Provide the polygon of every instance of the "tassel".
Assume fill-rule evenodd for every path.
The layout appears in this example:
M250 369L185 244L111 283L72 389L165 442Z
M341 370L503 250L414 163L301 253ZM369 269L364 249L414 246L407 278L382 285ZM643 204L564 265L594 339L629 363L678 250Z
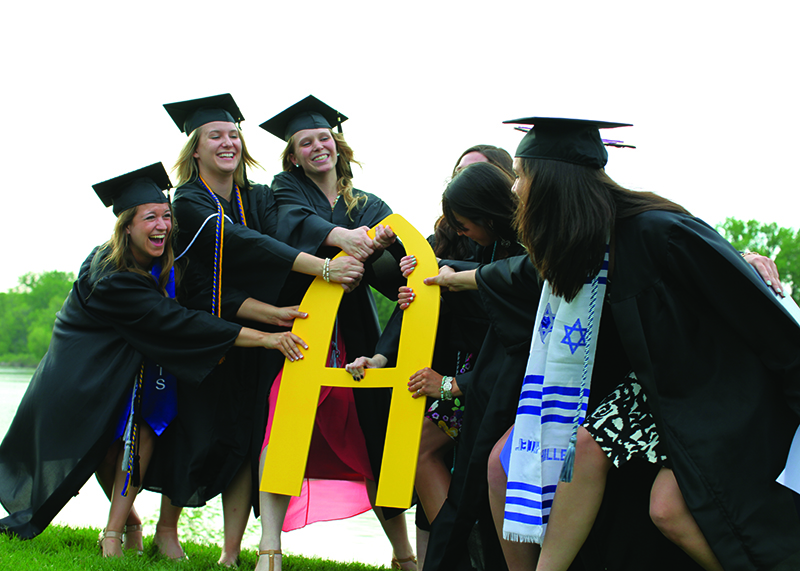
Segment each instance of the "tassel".
M566 451L566 454L561 473L559 481L569 483L572 481L576 449L577 436L574 431L573 434L570 438L569 444Z

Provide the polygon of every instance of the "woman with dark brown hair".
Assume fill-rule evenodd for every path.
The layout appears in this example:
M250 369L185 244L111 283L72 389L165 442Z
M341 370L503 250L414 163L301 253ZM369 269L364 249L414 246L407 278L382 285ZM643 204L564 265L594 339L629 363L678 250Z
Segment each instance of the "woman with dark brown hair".
M553 500L537 569L547 570L567 569L590 531L602 499L608 470L637 458L660 467L650 491L650 517L657 528L705 569L767 569L799 553L800 521L791 506L791 493L773 481L783 464L800 408L800 368L795 357L800 341L800 331L769 288L718 233L675 203L651 193L629 191L615 183L603 170L607 157L597 130L621 124L530 117L512 122L534 125L517 150L514 166L521 203L518 219L519 237L560 307L575 306L605 271L608 276L605 300L598 300L597 319L601 317L595 369L588 368L592 383L588 418L579 428L577 412L572 437L554 457L565 462ZM524 522L537 511L530 511L511 486L526 474L525 453L510 441L509 485L506 497L504 536L524 538L531 526ZM756 446L764 453L758 465L734 463L737 449ZM573 342L592 355L592 325L586 325L579 340L568 331L561 343ZM756 318L780 339L769 343L751 325ZM627 369L632 375L615 386L613 371ZM524 415L519 411L513 443L527 436L516 432ZM545 357L547 364L556 345L552 341ZM745 418L759 418L757 423L740 422ZM548 316L540 301L539 315ZM607 340L618 338L616 348ZM547 393L548 372L543 381Z
M503 541L509 569L531 569L539 555L535 545L545 539L538 569L567 569L587 536L607 534L616 514L625 514L621 530L629 538L627 551L614 551L594 541L582 563L590 568L607 556L656 569L692 566L664 546L642 550L637 538L649 533L640 513L632 508L635 493L650 494L650 516L656 528L705 568L767 568L796 555L800 522L792 509L790 492L773 482L783 463L798 409L797 327L764 283L717 233L679 206L657 195L628 191L612 181L603 170L607 157L597 129L621 125L560 119L534 118L516 121L535 125L517 149L514 165L521 204L518 219L520 239L529 249L531 261L547 280L537 318L513 436L503 436L490 457L489 480L493 512L506 537L523 543ZM581 356L567 377L592 379L564 393L552 371L539 376L537 366L551 367L550 357L560 345L589 358L581 376ZM577 321L559 321L561 308L594 307L588 292L608 274L606 294L598 293L595 322L600 321L599 337L583 316ZM614 479L627 479L628 487L614 489L620 504L604 503L602 520L592 529L611 465L623 466ZM764 462L746 467L734 462L736 448L747 442L768 442ZM476 287L476 275L445 269L429 282L453 288ZM557 417L574 430L554 448L543 426ZM767 322L780 337L772 347L749 325L756 320ZM725 418L734 410L737 417L760 418L755 427ZM541 481L536 473L556 468L555 481ZM530 414L542 428L522 428ZM558 394L572 394L565 406L552 399ZM729 526L749 529L746 538ZM525 458L542 462L538 469Z

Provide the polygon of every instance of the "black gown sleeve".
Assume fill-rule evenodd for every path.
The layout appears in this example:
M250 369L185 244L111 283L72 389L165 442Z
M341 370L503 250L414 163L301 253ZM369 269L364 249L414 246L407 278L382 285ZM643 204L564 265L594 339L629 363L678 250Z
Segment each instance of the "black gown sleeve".
M476 279L484 307L501 342L508 352L527 351L530 345L530 323L535 319L541 291L540 278L529 257L526 255L509 258L485 265L477 270Z
M225 219L223 239L223 260L222 317L233 320L244 299L251 297L270 303L276 300L282 285L300 251L267 234L275 231L277 224L274 203L270 206L271 195L259 184L246 192L248 225L234 223L229 219ZM179 240L181 251L189 261L184 281L187 286L182 289L181 301L189 307L210 310L216 236L217 206L206 191L189 184L177 190L173 205L180 229Z
M280 224L277 230L277 238L289 244L292 244L300 250L310 253L316 253L323 244L328 235L337 225L317 215L317 208L330 208L326 201L320 199L321 193L314 193L312 189L308 188L308 184L302 184L296 176L290 173L282 172L275 176L271 186L278 205L278 217Z
M234 343L242 327L217 318L205 312L186 309L172 299L163 296L154 288L150 277L128 272L118 272L100 279L83 303L86 313L100 320L110 323L123 340L144 356L158 363L182 380L200 382Z

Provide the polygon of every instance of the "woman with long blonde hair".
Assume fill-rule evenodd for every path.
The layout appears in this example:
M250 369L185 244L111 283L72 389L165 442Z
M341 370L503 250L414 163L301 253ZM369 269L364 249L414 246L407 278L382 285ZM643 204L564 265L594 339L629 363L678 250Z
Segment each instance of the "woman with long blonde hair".
M230 93L164 105L178 127L189 136L175 166L179 179L174 199L175 214L182 222L177 246L186 263L184 286L178 296L182 304L214 313L236 322L267 331L286 330L296 318L304 318L294 304L277 307L278 294L291 270L326 277L347 287L359 281L363 265L352 258L327 260L302 252L275 239L276 208L270 188L249 182L245 169L259 166L248 151L238 123L244 119ZM224 542L219 563L230 566L237 563L255 484L260 440L266 423L266 401L271 382L284 361L278 352L243 353L235 350L220 364L202 387L181 395L181 412L158 453L147 486L170 497L174 506L162 511L157 528L160 548L171 557L182 557L177 535L179 507L200 506L219 494L223 494ZM188 473L180 474L172 469L175 464L189 467Z
M366 233L392 212L379 197L353 188L351 164L355 162L354 153L340 132L332 131L347 117L310 95L260 126L287 143L281 158L283 170L273 178L272 186L278 205L278 237L301 250L322 257L331 257L341 250L365 262L365 282L344 297L340 306L331 343L330 367L344 367L347 355L372 354L380 332L374 301L368 284L393 300L403 280L397 265L402 250L390 230L379 227L374 241ZM388 415L389 389L355 390L342 388L324 389L317 414L316 442L338 460L324 466L311 455L308 463L310 476L304 484L308 490L335 485L352 493L345 502L343 492L308 493L309 503L299 508L300 500L295 499L286 518L289 497L261 493L262 531L259 570L280 568L280 533L314 521L314 502L324 503L328 519L348 517L370 508L374 501L375 481L379 474ZM416 569L416 561L407 534L404 514L375 507L375 511L393 548L392 568ZM290 276L282 297L283 303L292 304L299 302L310 284L306 276ZM345 417L348 430L341 433L333 430ZM270 436L268 430L262 452L262 462ZM277 390L270 398L272 414ZM352 485L355 477L362 482L360 488ZM341 439L333 434L346 434Z

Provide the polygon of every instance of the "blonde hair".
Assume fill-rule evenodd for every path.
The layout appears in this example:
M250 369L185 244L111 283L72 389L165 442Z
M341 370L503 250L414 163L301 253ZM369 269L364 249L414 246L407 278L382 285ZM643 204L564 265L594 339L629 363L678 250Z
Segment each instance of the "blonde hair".
M177 173L178 180L177 187L195 180L199 177L199 168L196 160L193 156L196 150L205 125L201 125L190 134L187 141L181 150L172 171ZM237 125L237 129L242 149L242 158L234 173L234 181L240 189L247 188L246 167L255 168L263 168L248 152L243 134Z
M351 210L367 203L367 195L354 196L352 180L353 176L351 162L361 166L361 163L354 159L354 152L345 140L342 134L331 131L338 153L338 158L336 166L337 184L337 194L344 198L348 216L352 220ZM289 140L281 155L282 168L286 173L302 168L294 165L288 156L296 153L294 135Z
M136 261L130 246L129 236L127 229L133 221L140 206L136 206L123 211L118 217L111 238L101 247L101 251L110 251L101 263L103 268L110 266L114 272L131 272L146 276L153 277L150 272L140 267ZM169 281L170 273L175 261L174 251L172 245L172 237L176 229L174 216L172 230L165 238L165 247L164 252L160 258L161 270L160 276L156 281L161 292L166 296L166 287ZM169 204L170 214L173 206Z

